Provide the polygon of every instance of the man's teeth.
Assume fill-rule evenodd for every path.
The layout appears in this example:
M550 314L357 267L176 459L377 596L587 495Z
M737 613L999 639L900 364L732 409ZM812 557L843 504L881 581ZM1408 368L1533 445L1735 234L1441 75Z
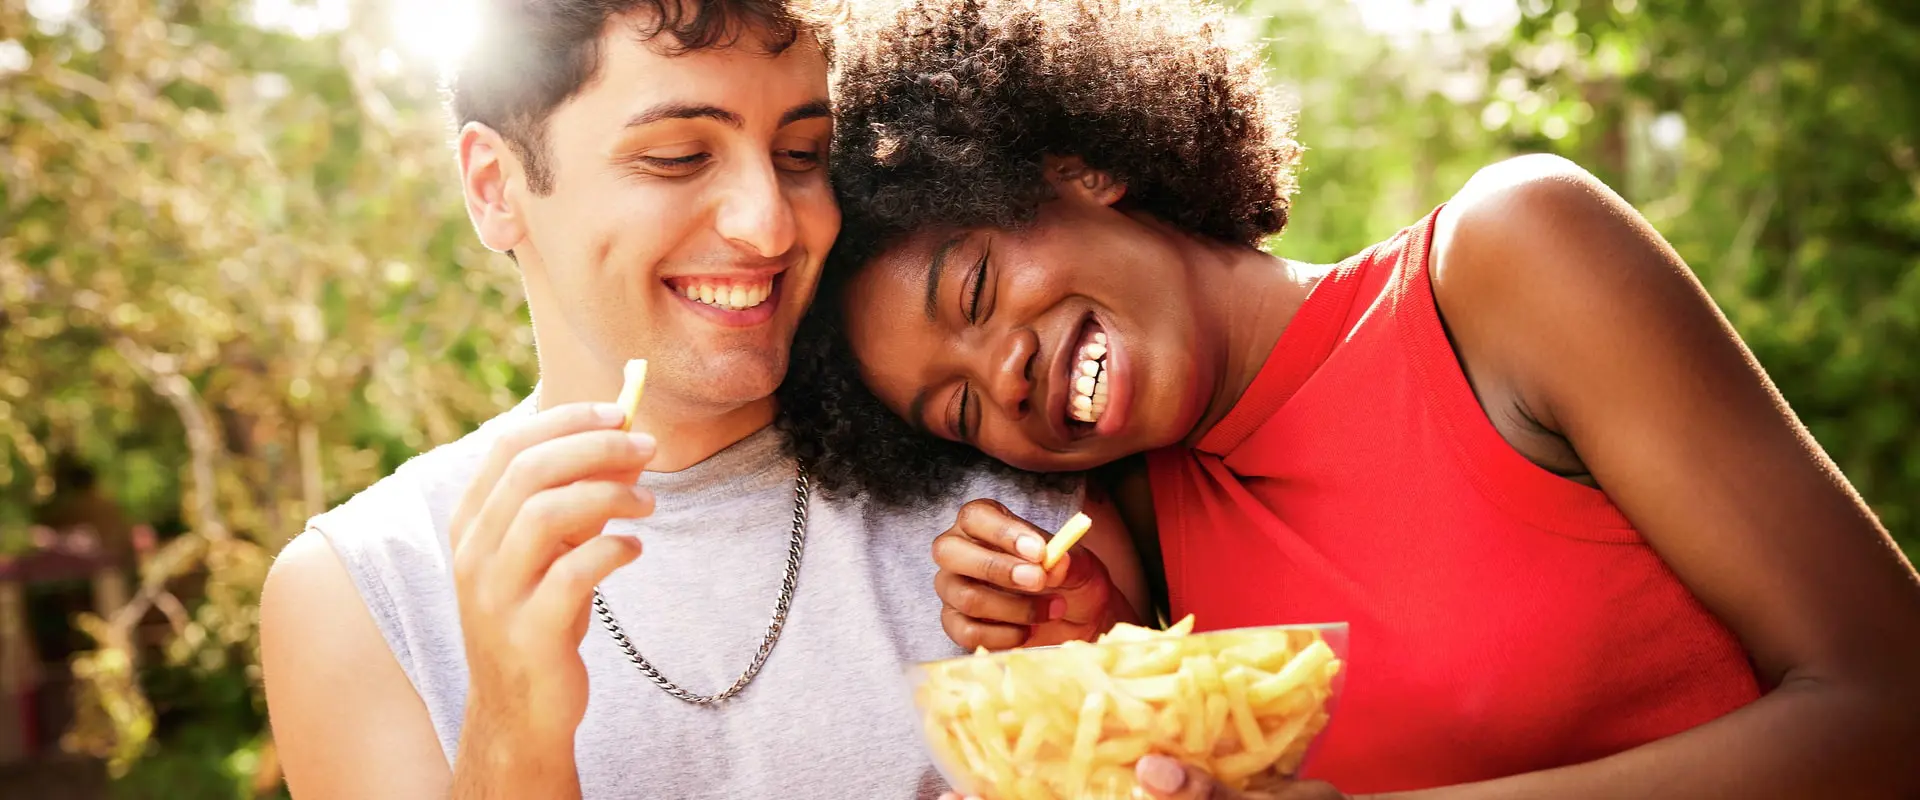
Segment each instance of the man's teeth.
M771 295L773 283L770 279L762 283L752 285L699 282L683 284L679 291L689 299L726 310L735 311L745 310L758 306Z
M1070 400L1069 415L1074 420L1085 423L1096 423L1106 411L1108 396L1108 377L1104 362L1107 353L1106 336L1103 332L1094 332L1091 341L1082 345L1077 354L1078 361Z

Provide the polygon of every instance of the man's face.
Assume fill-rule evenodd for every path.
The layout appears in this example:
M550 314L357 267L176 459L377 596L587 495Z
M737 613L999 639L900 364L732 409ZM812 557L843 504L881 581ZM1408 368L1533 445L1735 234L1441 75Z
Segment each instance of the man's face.
M527 240L518 250L532 292L551 296L542 327L565 326L596 361L612 366L634 357L652 361L648 389L688 406L727 409L768 397L784 375L795 326L812 297L823 259L839 230L840 217L830 189L825 162L831 132L826 63L818 45L807 36L775 57L762 53L753 34L733 46L668 55L633 36L630 25L617 18L602 36L597 78L548 117L545 149L553 179L549 195L537 196L516 180L513 190Z

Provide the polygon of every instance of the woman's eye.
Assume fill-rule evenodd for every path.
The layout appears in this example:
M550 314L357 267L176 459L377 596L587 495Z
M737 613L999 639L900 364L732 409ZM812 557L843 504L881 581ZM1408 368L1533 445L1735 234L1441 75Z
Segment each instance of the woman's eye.
M947 428L952 438L958 441L966 441L965 422L968 410L968 385L963 383L954 394L954 400L949 404Z
M987 274L986 258L983 254L974 271L974 276L968 290L969 295L967 303L967 318L970 323L977 322L979 306L984 292Z

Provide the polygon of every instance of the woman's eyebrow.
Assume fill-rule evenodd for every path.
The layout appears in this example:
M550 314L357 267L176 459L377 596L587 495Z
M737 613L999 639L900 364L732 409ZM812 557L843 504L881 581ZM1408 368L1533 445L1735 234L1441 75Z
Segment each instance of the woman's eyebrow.
M937 319L938 288L941 275L944 270L944 261L950 251L964 239L965 233L956 233L935 248L929 261L925 281L925 311L929 321Z

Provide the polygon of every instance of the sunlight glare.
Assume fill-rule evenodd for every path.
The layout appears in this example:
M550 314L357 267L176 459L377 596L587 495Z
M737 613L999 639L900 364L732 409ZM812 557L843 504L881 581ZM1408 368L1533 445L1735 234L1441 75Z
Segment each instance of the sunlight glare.
M442 72L454 67L478 35L478 16L470 6L473 0L392 0L392 22L396 36L411 55L431 61Z

